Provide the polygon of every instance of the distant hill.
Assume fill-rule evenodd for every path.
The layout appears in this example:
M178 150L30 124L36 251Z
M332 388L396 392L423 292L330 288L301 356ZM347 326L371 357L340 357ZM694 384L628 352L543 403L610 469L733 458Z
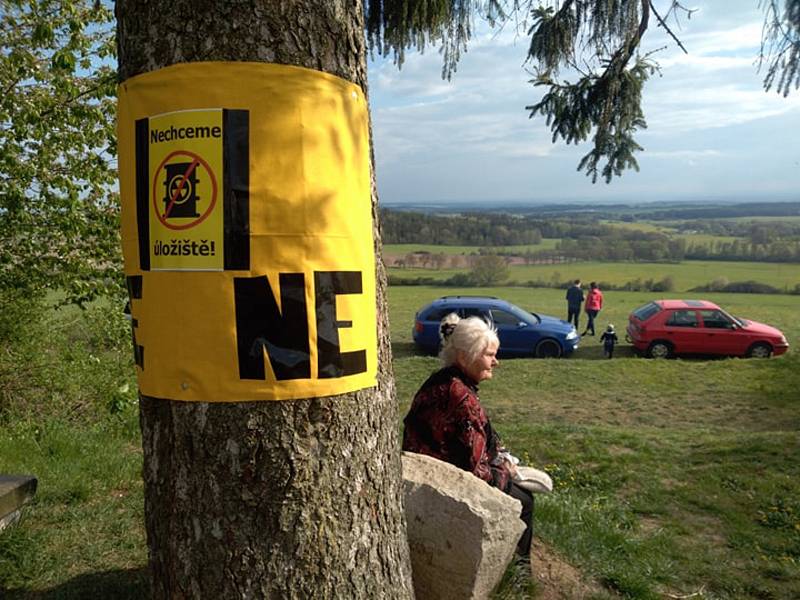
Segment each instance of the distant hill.
M446 213L430 208L426 211L380 209L384 244L418 244L431 246L430 254L437 254L436 246L457 246L499 249L494 251L523 258L526 264L570 260L643 261L719 260L773 262L800 262L800 202L764 202L711 205L672 205L654 204L643 206L609 205L592 207L551 205L526 212L481 211ZM555 245L542 246L542 239L555 240ZM501 249L508 246L527 246L522 249Z
M637 204L618 203L614 204L578 203L525 204L479 203L456 203L396 204L384 205L385 209L393 211L445 215L485 213L543 217L547 216L572 217L582 216L602 219L606 218L620 220L661 220L716 219L751 217L777 217L800 216L800 201L768 202L682 202L641 203Z

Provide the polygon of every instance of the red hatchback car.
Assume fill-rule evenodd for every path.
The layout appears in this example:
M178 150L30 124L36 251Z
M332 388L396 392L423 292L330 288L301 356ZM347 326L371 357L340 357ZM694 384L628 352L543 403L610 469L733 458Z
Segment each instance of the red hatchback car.
M768 325L735 317L729 314L711 302L698 300L657 300L639 307L630 314L627 329L627 338L637 350L652 358L666 358L679 354L711 354L765 358L785 353L790 345L781 331Z

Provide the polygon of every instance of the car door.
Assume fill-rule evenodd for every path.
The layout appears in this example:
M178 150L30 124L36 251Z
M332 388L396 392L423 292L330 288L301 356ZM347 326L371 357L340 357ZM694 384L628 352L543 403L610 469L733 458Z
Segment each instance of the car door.
M742 355L746 351L747 337L738 329L730 318L720 310L712 309L704 309L699 311L702 322L700 332L703 337L703 347L704 349L700 352L725 355Z
M491 309L490 314L500 340L500 350L505 354L530 354L535 344L533 328L510 312L500 309Z
M698 353L703 352L704 340L700 332L700 321L696 311L692 309L677 309L671 311L666 317L664 324L664 338L671 342L676 353Z

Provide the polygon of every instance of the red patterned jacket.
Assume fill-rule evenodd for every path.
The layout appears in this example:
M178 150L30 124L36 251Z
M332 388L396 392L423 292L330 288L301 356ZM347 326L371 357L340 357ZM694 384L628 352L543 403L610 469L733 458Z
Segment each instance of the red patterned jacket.
M492 465L497 456L499 441L479 401L477 384L456 367L447 367L436 372L428 378L417 393L404 420L403 450L427 455L452 464L473 474L502 491L507 491L510 486L510 475L504 464Z

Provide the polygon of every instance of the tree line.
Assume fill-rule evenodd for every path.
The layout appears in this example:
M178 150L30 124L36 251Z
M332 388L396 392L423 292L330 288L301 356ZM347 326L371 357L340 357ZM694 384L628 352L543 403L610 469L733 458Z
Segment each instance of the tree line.
M676 262L686 260L705 260L771 262L782 262L789 263L800 262L800 240L777 240L760 243L746 239L729 241L687 242L685 238L670 238L658 233L648 239L628 239L624 236L617 236L570 239L564 239L557 243L555 250L526 252L523 257L529 263L552 262L553 255L568 259L615 261Z
M517 217L505 214L475 213L453 216L441 216L415 212L398 211L381 209L381 218L384 244L405 244L409 243L443 245L496 246L504 245L539 244L544 234L537 223L525 217Z
M519 256L528 264L553 263L578 260L633 261L731 260L735 261L800 262L800 222L777 223L701 220L672 224L676 231L687 233L701 233L739 238L731 241L691 241L662 232L620 227L584 216L545 219L501 213L469 213L454 215L439 215L383 209L381 214L385 244L420 244L477 246L476 254L496 253ZM538 246L543 238L560 239L554 248L530 249L523 251L497 251L492 248L514 245ZM442 268L446 259L432 253L429 260L419 260L423 267Z

